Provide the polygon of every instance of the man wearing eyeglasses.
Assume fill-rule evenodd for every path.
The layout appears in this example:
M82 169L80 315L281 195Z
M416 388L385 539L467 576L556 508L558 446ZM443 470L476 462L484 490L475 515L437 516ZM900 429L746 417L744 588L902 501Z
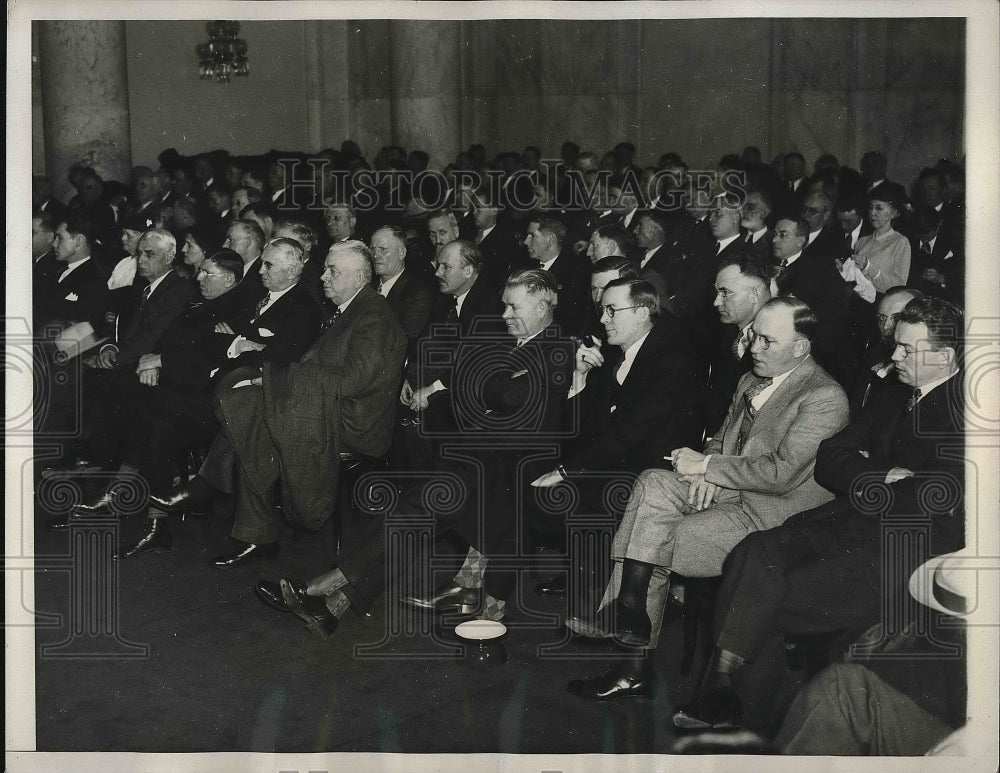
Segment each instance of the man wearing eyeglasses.
M603 497L606 486L612 482L631 486L639 472L660 462L669 450L698 440L700 433L702 403L695 354L678 321L660 310L659 299L653 285L636 277L609 281L601 295L601 320L608 346L603 349L592 340L578 347L569 414L578 417L579 432L575 446L562 458L562 465L533 481L533 487L556 486L568 480L579 490L588 512L606 512ZM558 542L565 534L565 521L541 516L533 525L540 541ZM535 590L542 595L562 595L566 587L563 576L558 577L559 582L545 581ZM592 571L597 567L577 565L577 571ZM593 590L599 593L606 580L606 576Z
M712 670L692 704L674 713L674 724L684 728L731 727L742 723L742 704L736 689L736 678L745 663L757 661L786 635L857 634L877 622L897 631L903 630L907 581L911 572L929 557L958 550L964 542L964 396L959 364L963 352L964 314L957 306L936 298L924 297L911 300L898 316L892 357L899 383L875 393L858 418L819 446L815 466L815 480L837 495L831 502L788 518L779 528L751 534L731 552L716 603L716 653Z
M897 286L888 290L880 302L876 317L876 326L871 332L864 357L864 363L856 385L850 395L851 417L855 418L871 398L872 392L887 384L896 383L895 366L891 358L895 346L894 335L899 314L910 301L923 295L921 291L901 286Z
M601 605L611 609L606 629L571 619L565 624L580 635L610 637L631 650L631 656L600 676L571 682L568 689L577 696L604 701L628 697L651 697L651 671L645 652L656 647L661 621L678 615L680 604L668 594L672 572L687 577L719 576L726 556L747 534L779 525L792 514L828 502L833 496L813 480L813 468L819 443L845 426L849 412L845 393L809 354L817 319L808 306L796 298L774 298L765 305L753 320L750 349L754 369L740 380L722 428L700 453L688 447L674 449L668 457L675 470L649 469L640 474L611 548L615 567Z

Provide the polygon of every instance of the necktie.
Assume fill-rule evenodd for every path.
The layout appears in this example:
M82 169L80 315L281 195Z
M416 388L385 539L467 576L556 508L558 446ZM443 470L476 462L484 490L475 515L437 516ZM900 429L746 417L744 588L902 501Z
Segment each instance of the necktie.
M458 322L458 317L457 304L455 301L454 296L452 296L452 304L446 316L446 322Z
M752 402L762 391L772 384L772 378L764 378L754 385L747 389L743 396L744 401L742 418L738 436L736 449L737 455L742 454L743 449L747 440L757 413L757 409L753 407Z
M930 243L930 242L922 240L920 249L924 253L928 255L932 253L932 249Z
M721 242L717 241L715 246L716 250L715 254L717 255L721 252L722 248Z
M380 296L385 296L385 294L383 290L384 283L380 280L378 285L377 292Z
M333 315L324 321L321 326L321 332L327 330L341 315L340 309L337 309L333 314Z
M139 305L139 310L141 310L144 306L151 294L151 287L152 286L148 285L143 288Z
M253 318L255 320L259 317L263 309L266 307L270 300L270 293L268 293L260 299L257 304L255 308L255 312Z
M751 244L753 240L753 234L748 232L745 237L744 242L747 244Z
M785 259L781 259L779 265L780 269L784 269L787 268L788 262L787 258Z
M734 358L738 361L742 359L742 354L745 353L746 347L748 343L748 336L746 331L741 331L736 337L731 346L731 351Z
M921 389L919 387L913 391L912 395L908 399L906 405L906 413L910 413L914 408L919 401L922 395Z

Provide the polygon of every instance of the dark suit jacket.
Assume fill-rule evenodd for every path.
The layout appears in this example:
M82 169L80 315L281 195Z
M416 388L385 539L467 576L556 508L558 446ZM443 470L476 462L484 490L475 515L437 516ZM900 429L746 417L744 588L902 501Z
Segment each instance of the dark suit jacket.
M623 383L619 385L615 376L625 353L617 348L618 356L588 373L585 389L570 400L570 412L579 427L578 441L574 449L564 457L563 465L568 475L586 472L619 471L640 472L644 469L664 466L663 457L675 448L700 444L702 396L690 344L679 323L669 317L662 317L654 326L641 346Z
M706 414L705 428L707 437L713 437L722 426L739 380L752 369L753 363L748 346L741 359L737 360L733 355L732 348L740 333L736 325L719 325L710 358L710 373L707 384L706 395Z
M170 326L199 295L192 281L184 278L171 271L165 277L145 302L141 301L141 289L135 285L119 289L114 292L130 298L130 302L122 305L123 311L118 320L118 370L124 370L135 366L142 355L157 351L160 340Z
M165 332L157 348L161 358L160 387L190 393L204 392L210 388L212 371L226 365L226 352L213 345L216 323L230 321L236 311L234 304L238 299L231 291L211 300L193 301Z
M854 351L849 341L848 330L851 290L841 277L834 261L833 254L821 244L814 248L806 248L795 262L779 272L776 282L780 295L794 295L809 305L818 317L818 326L813 345L814 355L823 367L841 383L849 387L853 385L853 365ZM817 237L815 244L819 242L821 237Z
M266 346L261 352L246 352L228 361L227 371L242 366L260 367L263 362L296 362L315 340L320 331L322 312L320 308L300 283L296 285L274 303L258 318L253 318L256 305L248 310L245 306L237 313L236 324L232 325L236 336L219 334L213 337L214 354L226 357L226 350L237 335ZM265 291L258 297L258 302L265 297Z
M433 297L431 287L411 270L405 268L395 282L386 297L387 302L395 315L408 339L408 347L407 356L412 360L417 355L417 341L426 332L431 316Z
M590 281L591 265L587 258L564 250L555 260L549 269L555 278L558 289L558 302L555 319L562 329L565 335L576 335L583 330L585 316L591 307Z
M265 490L273 478L274 452L279 463L283 506L289 520L316 528L328 518L336 505L340 451L376 456L386 453L391 440L407 339L386 301L370 287L363 287L340 317L336 317L297 363L264 363L261 397L241 395L242 389L227 390L220 395L220 410L227 423L227 431L240 460L242 470L255 490Z
M58 278L68 265L59 262L45 292L39 321L44 324L50 321L80 322L89 321L97 329L101 328L105 310L108 304L108 290L105 277L95 261L92 257L85 263L72 271L62 282Z
M960 241L954 238L945 229L940 229L929 256L921 250L921 241L917 238L911 239L911 265L907 285L930 295L943 298L964 305L965 267L965 258ZM923 271L931 267L945 276L944 286L925 281L921 277Z
M505 226L498 223L478 246L483 258L486 272L492 283L498 287L502 287L507 277L512 271L531 267L531 262L523 246L519 242L514 232L509 226Z
M769 261L773 259L773 232L769 229L757 242L752 242L752 234L747 234L744 240L744 248L756 254L763 259Z
M819 446L815 471L816 481L839 495L833 502L797 517L810 528L821 529L835 547L831 560L842 554L854 572L862 572L873 587L880 588L883 596L898 599L905 596L909 575L927 556L956 551L964 545L964 404L960 374L931 391L908 413L905 407L913 389L898 383L875 391L857 419ZM887 529L895 523L910 530L929 530L929 543L919 544L920 550L908 550L888 564L883 554ZM912 471L914 475L886 485L885 474L895 466Z
M32 297L34 326L39 329L46 322L49 315L54 293L54 285L60 273L66 266L58 261L54 252L49 251L32 263Z

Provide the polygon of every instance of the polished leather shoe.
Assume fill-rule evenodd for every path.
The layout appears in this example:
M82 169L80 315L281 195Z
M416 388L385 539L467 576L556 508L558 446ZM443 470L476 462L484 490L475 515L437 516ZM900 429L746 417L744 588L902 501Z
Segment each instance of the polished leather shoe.
M255 594L261 601L272 608L281 612L289 613L293 611L287 605L283 596L281 586L279 582L275 582L262 580L255 587ZM306 585L303 583L289 581L298 594L306 595Z
M218 556L212 560L212 564L218 567L238 567L256 559L272 558L276 557L279 551L277 543L269 543L261 544L247 543L239 550Z
M96 515L114 515L113 505L114 496L111 490L107 490L76 506L75 512L79 514Z
M651 633L651 622L645 609L635 609L616 601L615 608L614 640L620 644L631 647L644 647L649 644Z
M166 524L166 518L152 518L150 522L149 530L137 541L128 547L121 550L112 557L116 560L137 557L146 553L159 552L172 552L172 536Z
M646 700L654 697L654 692L651 674L636 676L629 674L620 666L616 665L597 677L574 680L567 685L567 690L572 694L585 699L607 702L630 698Z
M614 636L606 620L602 620L600 616L593 619L588 619L581 617L572 616L565 619L564 624L574 635L590 639L609 639Z
M544 597L562 598L566 596L567 590L567 579L565 574L560 574L538 583L534 587L535 594Z
M279 580L280 591L286 608L305 622L309 630L324 639L329 639L336 630L339 621L326 607L325 597L319 596L311 596L305 593L305 588L286 579Z
M181 484L162 496L151 494L148 500L152 506L169 513L201 512L209 503L194 495L187 484Z
M721 729L742 727L743 717L742 703L733 687L709 687L701 690L691 704L681 707L673 714L672 719L675 726L684 729Z
M75 457L67 462L61 463L57 466L52 466L43 468L40 474L42 478L51 478L66 475L77 475L99 471L101 466L95 462L81 457Z
M451 583L439 589L431 597L406 596L400 599L401 603L419 608L432 610L437 614L460 614L467 615L476 613L480 609L481 601L479 589L467 588Z

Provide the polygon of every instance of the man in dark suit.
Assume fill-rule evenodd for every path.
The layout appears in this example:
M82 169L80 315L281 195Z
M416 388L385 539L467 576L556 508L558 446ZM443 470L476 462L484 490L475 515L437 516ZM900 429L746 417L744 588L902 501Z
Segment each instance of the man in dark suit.
M72 214L66 221L59 224L55 232L54 249L59 266L45 287L40 310L35 311L41 324L55 322L63 325L74 322L89 321L97 330L101 326L108 301L108 292L105 276L92 257L92 246L95 236L90 222L83 214Z
M277 519L269 501L274 483L280 480L284 513L294 523L316 530L328 519L336 504L340 451L379 457L389 448L395 415L395 398L405 355L406 337L387 304L371 287L371 253L363 243L353 240L334 245L326 257L323 279L326 297L339 307L323 333L298 362L264 363L261 369L245 369L247 379L217 393L216 411L236 460L236 519L230 535L241 544L238 550L215 558L215 566L235 567L254 559L277 556ZM200 494L189 490L184 498L177 493L151 499L152 504L169 511L199 498L207 487L225 490L231 481L198 477ZM214 469L227 472L224 464Z
M616 279L605 285L600 299L601 319L608 347L583 343L576 352L576 367L568 412L578 430L572 444L564 444L560 467L534 480L533 487L561 486L566 481L577 488L588 513L606 512L602 494L609 483L631 485L642 470L660 464L671 449L700 442L702 425L700 385L691 344L679 322L670 315L661 313L655 287L641 279ZM566 525L563 520L536 513L530 524L540 542L561 545ZM604 587L607 577L590 579L601 568L579 555L573 568L583 585L574 601L585 601L591 592ZM536 590L543 595L557 595L566 589L565 577L560 576L557 582L545 581ZM615 523L621 513L610 513Z
M321 309L299 282L304 266L304 250L297 240L280 237L271 240L265 247L260 259L261 266L260 273L264 290L257 299L253 308L244 307L231 324L221 323L217 329L218 334L213 345L227 357L228 364L223 370L228 371L247 366L259 368L264 361L275 363L297 361L312 344L319 332L322 315Z
M531 476L531 467L518 464L527 443L549 444L560 435L561 419L560 401L565 392L572 366L572 345L552 323L555 297L555 280L544 271L533 269L512 274L503 291L504 314L508 335L477 348L467 347L458 353L453 401L455 423L463 428L463 436L452 441L447 455L438 459L433 469L456 476L463 482L463 503L450 516L436 513L438 546L452 548L463 556L474 546L487 555L517 555L516 537L519 514L515 469L521 477ZM409 557L386 554L385 525L375 520L363 535L359 549L339 559L339 568L306 584L282 580L280 590L272 583L258 585L258 594L274 606L284 606L304 619L312 630L328 637L349 605L364 614L397 576ZM515 583L513 572L494 572L488 567L481 588L450 583L428 596L405 596L404 603L438 612L483 610L485 615L499 614ZM415 487L403 496L420 509L421 487ZM472 356L477 367L464 369L461 357ZM472 465L454 460L470 458L481 463ZM402 512L414 512L407 503Z
M555 319L566 335L576 335L582 331L585 316L589 306L589 286L590 264L586 257L562 249L566 234L566 229L562 222L556 219L542 216L529 218L525 242L529 258L538 262L539 267L550 272L556 279L558 290L558 304Z
M898 286L889 290L880 300L875 317L875 323L869 330L856 384L849 394L852 420L857 419L862 410L871 398L872 393L897 382L895 375L895 366L891 358L896 346L894 335L899 315L910 301L923 295L919 290Z
M910 573L930 556L956 551L964 543L964 406L959 364L964 323L962 311L944 300L924 297L911 301L898 317L893 358L900 385L876 393L856 420L820 446L815 467L816 481L838 495L834 502L797 514L775 529L750 535L730 554L716 605L716 665L692 705L675 714L674 723L684 727L731 726L742 722L742 710L734 679L745 662L753 661L786 634L811 635L864 629L901 604ZM886 554L884 545L911 543L920 547L910 555ZM925 525L913 526L900 522L900 517L920 518ZM910 534L889 534L903 528Z
M772 255L771 243L774 235L769 228L770 219L773 211L773 204L770 196L765 190L753 190L748 193L742 211L740 226L745 232L744 242L747 248L769 260Z
M142 356L155 351L166 331L197 295L193 283L171 271L177 247L173 235L162 229L151 229L140 238L137 254L138 273L146 284L140 290L133 285L114 291L131 300L116 305L122 310L115 325L116 333L114 340L101 347L91 368L83 372L81 403L83 431L75 454L87 456L81 449L86 446L91 457L103 465L113 461L113 416L119 412L119 406L143 390L135 371ZM66 528L67 518L55 518L45 525L51 529Z
M862 236L867 236L873 232L873 228L866 218L867 203L863 197L850 193L840 197L836 205L835 217L839 226L839 231L842 236L847 254L852 254L856 249L858 241Z
M32 296L34 325L39 330L44 323L47 312L46 304L49 296L51 286L63 270L54 249L57 228L60 222L51 214L44 212L36 212L32 219L32 244L31 248L32 264Z
M408 339L407 358L414 361L417 355L417 341L426 331L430 320L433 300L431 289L412 271L406 268L405 260L407 248L405 231L395 226L383 226L373 233L371 240L378 294L385 297Z
M249 307L255 305L263 289L260 273L260 258L266 239L263 229L253 220L238 220L229 227L223 246L240 254L244 261L244 275L236 291L243 302Z
M519 243L510 222L500 218L502 210L498 198L486 187L477 191L474 197L473 218L476 230L472 240L483 255L484 264L486 275L495 286L501 286L513 271L529 268L529 260L523 245Z
M750 350L751 325L758 312L771 298L770 286L771 276L770 259L764 259L750 251L723 259L716 277L714 303L721 323L709 358L710 372L706 389L705 412L705 432L708 439L713 438L723 424L735 389L742 376L752 369L753 362Z
M817 321L813 312L799 299L774 298L754 318L752 352L754 371L743 376L734 394L724 426L700 453L690 448L674 449L669 456L674 470L648 469L639 476L611 548L615 566L601 606L611 610L607 626L569 619L566 625L583 636L613 637L625 646L637 648L633 658L595 678L570 682L569 690L579 696L602 701L650 694L650 667L643 648L655 648L662 620L669 615L669 586L674 572L688 578L719 576L726 556L749 532L772 528L799 510L827 502L832 496L813 480L812 472L818 445L847 424L848 410L845 392L810 358L810 337Z
M119 213L119 220L123 219L126 214L139 216L143 218L147 218L155 222L158 218L161 206L159 202L159 186L154 172L149 167L137 166L132 169L132 195L128 204L127 212Z
M242 258L231 250L219 250L201 264L197 277L201 298L191 302L165 332L154 351L141 356L136 371L139 382L145 388L125 396L114 415L107 417L113 423L105 429L120 465L105 490L76 508L75 514L110 514L115 512L117 486L122 485L127 490L134 486L134 475L141 475L151 491L163 491L168 488L176 470L179 456L188 448L208 442L219 427L211 409L212 374L225 364L225 353L210 345L217 324L231 321L238 311L233 302L236 298L233 292L242 274ZM155 550L170 550L170 537L160 512L150 510L149 532L119 555L130 557Z
M34 175L32 181L32 206L34 214L47 213L54 219L55 226L64 220L68 214L68 207L58 200L52 197L50 183L46 176Z
M294 220L282 220L276 224L272 238L290 238L299 242L303 249L305 262L299 282L314 301L322 308L326 304L320 279L323 269L322 259L317 255L318 236L315 230L308 224L302 221Z
M918 288L925 293L949 300L960 305L964 304L965 272L965 258L962 247L963 238L956 237L954 230L949 230L940 213L932 208L919 211L914 223L915 237L911 241L912 260L907 284Z
M482 274L482 255L471 242L457 240L444 245L437 257L435 274L441 294L438 306L431 313L430 339L447 340L457 349L474 336L483 333L491 334L496 331L501 307L497 291ZM447 427L451 409L447 404L449 400L450 379L454 371L452 365L444 368L422 361L424 357L420 356L410 364L400 397L402 403L414 411L422 412L425 422L432 426L440 420Z
M848 334L849 289L842 278L830 253L824 253L822 249L806 249L809 234L807 221L783 217L776 222L773 246L776 275L773 291L780 295L794 295L810 305L820 322L815 339L814 355L822 366L843 385L853 386L854 347Z

